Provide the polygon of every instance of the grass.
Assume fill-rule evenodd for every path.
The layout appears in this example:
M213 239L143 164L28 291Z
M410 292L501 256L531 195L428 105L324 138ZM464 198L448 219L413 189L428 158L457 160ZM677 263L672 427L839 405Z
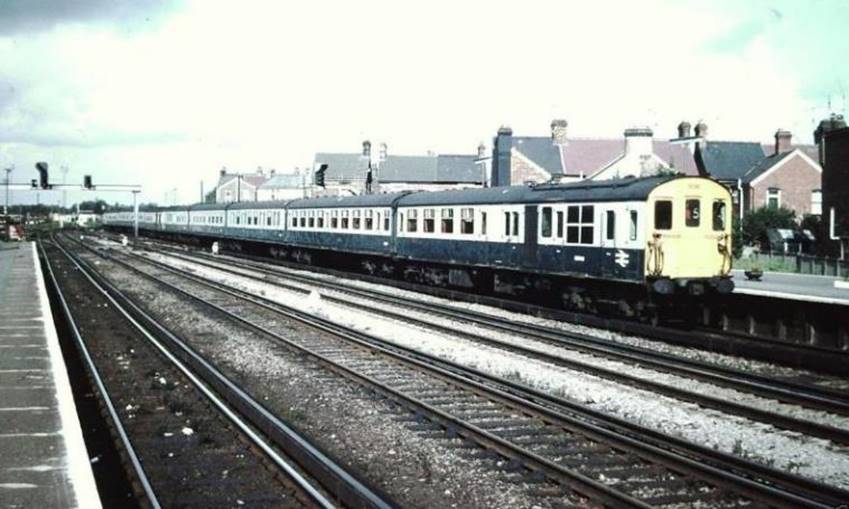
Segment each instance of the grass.
M786 260L782 258L772 258L764 257L760 258L752 257L744 258L735 259L733 265L734 269L746 270L750 270L754 268L759 268L766 272L782 272L797 273L797 267L795 261Z

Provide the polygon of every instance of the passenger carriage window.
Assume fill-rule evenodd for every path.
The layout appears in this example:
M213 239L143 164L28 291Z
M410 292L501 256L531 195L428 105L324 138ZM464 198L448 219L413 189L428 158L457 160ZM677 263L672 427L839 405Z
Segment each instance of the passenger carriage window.
M300 213L299 224L301 228L305 228L306 226L306 218L304 213L303 211Z
M672 212L672 202L668 200L655 201L655 229L664 230L668 230L672 228L673 221Z
M412 232L417 232L417 210L412 209L407 212L407 231Z
M316 225L315 224L314 212L312 211L309 212L308 222L308 226L311 228L312 228Z
M687 199L685 203L685 223L687 227L698 227L700 223L700 203L699 199Z
M435 232L435 209L424 209L424 218L423 222L424 232L431 233Z
M717 200L713 202L712 218L713 216L712 227L714 231L724 231L726 226L726 202L723 200Z
M607 240L615 240L615 211L608 210L606 213L606 232L605 230Z
M541 212L542 219L541 220L541 236L544 238L550 238L552 234L552 207L542 207Z
M361 227L361 211L359 210L354 210L352 214L353 215L352 228L355 229L359 230Z
M384 216L383 221L383 229L388 232L390 229L390 219L388 211Z
M371 210L366 210L365 213L365 222L364 226L365 230L372 230L373 228L374 221L373 220L373 211Z
M297 227L297 221L298 221L297 217L296 217L293 212L293 215L291 219L291 226L293 227Z
M556 211L556 238L563 238L564 232L564 211Z
M506 236L510 236L510 212L504 212L504 222L505 228L504 235Z
M337 229L339 221L338 220L338 210L333 210L331 213L331 218L330 225L331 229Z
M444 208L441 212L441 219L442 217L441 226L441 233L453 233L454 229L453 209L449 208Z
M482 210L480 214L481 218L481 229L480 234L482 235L486 235L487 233L487 213L483 211Z
M266 224L267 222L267 226L271 226L272 224L272 219L269 215L267 218Z
M474 208L461 208L461 225L460 234L474 234Z
M238 226L240 223L240 218L237 216L236 215L235 222Z
M637 239L638 223L638 212L633 209L630 213L630 219L629 238L633 241Z
M324 227L324 211L320 211L319 214L320 214L316 219L318 228L323 229Z
M513 212L511 213L512 221L512 235L515 236L519 236L519 213L517 212Z
M341 224L341 228L344 229L348 229L349 225L349 211L345 210L342 211Z

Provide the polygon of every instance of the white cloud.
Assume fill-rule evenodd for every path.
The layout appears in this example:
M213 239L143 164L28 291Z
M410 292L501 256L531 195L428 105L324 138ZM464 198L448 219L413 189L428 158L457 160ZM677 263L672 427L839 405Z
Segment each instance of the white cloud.
M800 81L765 36L754 35L740 51L711 52L705 43L733 29L741 20L705 6L683 6L661 2L400 2L368 1L356 2L195 2L164 16L154 28L127 31L121 22L57 24L54 29L0 39L0 102L0 165L13 162L31 174L34 161L43 159L71 165L73 182L92 172L96 181L134 181L145 185L145 200L162 200L164 191L179 186L181 201L195 200L201 178L211 185L221 165L248 170L260 165L284 170L309 164L315 151L357 151L361 139L386 140L394 153L473 152L479 141L489 141L500 124L510 124L517 133L544 134L552 117L568 118L573 136L618 136L630 125L651 125L659 136L672 136L680 119L707 121L714 138L767 139L777 127L790 128L807 141L810 137L810 105L799 95Z

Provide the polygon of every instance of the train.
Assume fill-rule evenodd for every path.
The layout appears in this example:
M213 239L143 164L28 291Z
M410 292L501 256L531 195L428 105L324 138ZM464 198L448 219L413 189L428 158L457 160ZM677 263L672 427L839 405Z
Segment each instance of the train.
M141 209L137 228L146 235L210 245L217 242L221 249L358 272L436 286L523 297L559 307L591 312L610 306L629 316L641 315L664 306L727 294L735 288L730 274L732 261L731 196L727 188L709 178L674 175L595 181L424 192L408 192L308 198L285 201L241 202ZM104 227L128 232L134 225L133 210L115 210L103 214Z

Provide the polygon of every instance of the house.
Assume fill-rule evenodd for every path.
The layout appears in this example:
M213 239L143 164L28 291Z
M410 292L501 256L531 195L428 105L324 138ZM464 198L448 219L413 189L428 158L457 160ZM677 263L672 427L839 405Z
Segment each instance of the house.
M327 165L324 175L325 187L316 193L323 195L359 195L367 192L382 193L410 190L415 191L431 191L477 187L483 187L486 177L485 165L487 160L485 148L479 147L477 155L451 155L447 154L407 155L389 155L387 145L382 143L377 157L373 157L370 141L364 141L362 153L316 153L314 160L313 172L318 171L323 165Z
M228 172L226 168L222 168L220 172L219 179L215 191L215 203L225 203L245 201L257 201L257 189L271 177L276 173L273 169L267 174L262 168L258 168L256 172L252 173L242 173Z
M742 220L746 212L766 206L787 208L796 212L798 218L811 214L817 215L821 213L821 190L822 170L819 164L809 156L810 147L792 145L792 134L788 131L780 129L774 134L775 143L766 149L760 142L742 141L715 141L707 138L707 126L702 123L697 124L696 136L690 136L683 121L679 127L679 138L670 141L675 144L685 146L692 151L699 173L713 178L727 186L732 195L735 215Z
M822 177L822 198L824 233L828 240L827 245L830 251L838 255L845 260L849 246L849 130L842 116L832 115L829 119L821 121L814 135L819 151L820 161L823 170Z
M550 123L550 136L514 136L510 127L502 127L495 137L491 167L490 184L494 186L550 182L571 182L589 178L595 180L652 175L662 172L678 172L691 175L698 174L692 155L685 147L663 140L655 139L651 129L644 127L626 129L622 138L573 138L568 136L568 124L566 120L556 119Z
M309 174L299 172L299 173L284 174L278 173L272 174L269 179L262 183L257 189L257 201L289 200L303 198L307 196L312 187Z

